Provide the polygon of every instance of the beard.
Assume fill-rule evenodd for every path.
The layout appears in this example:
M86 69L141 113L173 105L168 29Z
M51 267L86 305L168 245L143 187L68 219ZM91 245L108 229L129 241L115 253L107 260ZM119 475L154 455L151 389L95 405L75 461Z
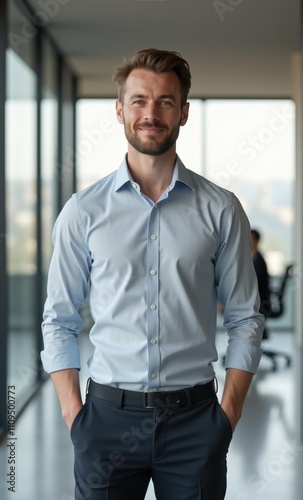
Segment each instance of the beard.
M154 135L147 135L146 140L141 140L136 131L137 130L133 130L125 124L124 129L125 134L126 138L129 143L134 149L140 153L152 156L159 156L164 154L171 149L171 147L175 144L179 134L179 130L180 124L179 124L172 130L170 134L166 135L162 140L157 139ZM159 124L143 123L144 127L158 128L166 131L167 127Z

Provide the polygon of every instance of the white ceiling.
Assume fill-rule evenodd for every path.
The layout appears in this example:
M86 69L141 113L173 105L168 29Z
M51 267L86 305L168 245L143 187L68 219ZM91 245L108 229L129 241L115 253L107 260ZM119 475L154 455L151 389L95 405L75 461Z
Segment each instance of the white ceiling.
M116 89L112 82L112 74L123 58L131 55L139 49L152 47L179 51L190 63L193 79L191 97L291 97L293 93L292 62L294 54L300 51L300 0L53 0L53 11L49 11L46 27L79 78L79 91L81 96L116 96ZM44 0L28 0L35 13L42 10L42 5L48 3Z

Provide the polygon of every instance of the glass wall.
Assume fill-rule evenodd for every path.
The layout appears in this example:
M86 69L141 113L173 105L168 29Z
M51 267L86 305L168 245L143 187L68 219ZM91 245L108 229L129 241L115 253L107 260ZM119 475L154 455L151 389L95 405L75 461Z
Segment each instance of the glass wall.
M60 112L60 137L59 160L59 185L60 207L64 204L75 190L75 162L74 143L75 139L74 134L74 129L75 91L74 78L66 65L62 63L60 70L61 97L59 106Z
M281 279L287 265L294 263L295 173L295 106L292 100L207 100L205 104L206 138L205 164L207 177L223 187L234 192L240 200L248 216L251 226L261 233L260 248L265 258L271 278L271 288L278 289ZM287 283L284 313L279 319L267 320L270 330L293 329L294 313L293 296L295 283Z
M7 264L9 295L9 311L8 362L9 370L8 381L16 386L20 397L34 383L36 376L32 360L36 355L35 322L35 283L37 255L36 224L37 198L36 189L37 153L37 75L35 38L29 38L26 43L16 46L12 45L7 48L7 88L6 113L6 180ZM10 32L19 33L21 28L20 14L15 7L13 2L9 2L9 20Z
M7 339L7 356L8 368L5 376L0 381L1 407L5 408L2 394L6 397L7 385L16 386L17 413L24 406L41 380L41 366L40 353L42 341L41 328L43 306L46 295L46 279L52 251L52 228L62 202L74 192L74 163L67 173L62 168L62 157L63 145L68 145L72 153L74 146L74 77L46 31L33 25L34 17L25 2L10 0L7 4L7 15L3 7L6 32L4 48L6 81L4 126L5 130L5 184L4 189L6 232L5 237L7 260L4 273L8 283L7 306L4 313L8 326L2 333ZM0 428L5 425L1 412Z
M77 103L77 130L76 151L77 173L77 186L78 190L82 189L117 169L123 158L126 152L127 145L122 126L118 122L115 113L115 99L80 99Z
M58 63L56 53L48 39L44 38L42 46L42 61L44 62L42 70L42 89L41 112L41 200L42 208L41 212L42 222L42 265L43 287L43 303L45 298L46 282L47 276L52 250L52 228L56 217L58 204L58 108Z
M7 312L8 306L7 278L6 263L6 223L5 190L5 111L6 89L6 58L7 36L7 6L5 2L0 2L0 73L2 76L0 79L0 295L1 299L0 316L1 331L0 340L0 437L5 429L7 418L7 406L6 402L7 398L7 346L8 316Z
M280 275L287 264L293 262L294 187L295 175L295 104L289 100L210 100L205 102L206 112L206 175L217 184L236 193L244 207L252 226L260 230L262 237L261 243L271 275Z

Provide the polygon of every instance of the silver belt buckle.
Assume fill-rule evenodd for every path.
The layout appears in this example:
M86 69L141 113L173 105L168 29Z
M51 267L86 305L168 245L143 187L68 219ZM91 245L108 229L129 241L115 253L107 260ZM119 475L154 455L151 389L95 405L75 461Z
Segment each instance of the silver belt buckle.
M143 403L144 409L153 409L156 407L154 406L149 406L148 403L148 395L151 394L155 395L159 394L163 394L166 392L164 391L145 391L143 394Z

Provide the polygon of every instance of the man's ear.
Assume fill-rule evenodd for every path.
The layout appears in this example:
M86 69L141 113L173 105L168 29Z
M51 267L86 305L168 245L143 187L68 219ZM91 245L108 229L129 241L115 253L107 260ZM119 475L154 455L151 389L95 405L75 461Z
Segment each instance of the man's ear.
M118 98L116 101L116 112L117 118L119 122L119 123L124 124L123 112L123 108L122 103Z
M184 106L183 104L182 111L180 125L183 126L185 125L188 119L189 111L189 107L190 103L188 101Z

